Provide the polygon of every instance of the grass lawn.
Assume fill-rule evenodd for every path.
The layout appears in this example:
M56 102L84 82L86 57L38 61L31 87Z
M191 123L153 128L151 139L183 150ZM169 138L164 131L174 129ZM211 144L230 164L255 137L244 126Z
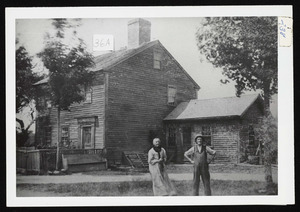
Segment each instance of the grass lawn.
M211 164L209 167L211 173L236 173L255 174L264 174L264 166L262 165L258 165L232 164ZM189 164L185 164L177 165L169 164L168 166L167 164L168 173L193 173L193 166ZM276 166L272 166L272 173L273 175L277 175L277 168Z
M264 166L260 165L252 165L238 164L240 165L232 164L213 164L209 165L210 173L231 173L258 174L264 174ZM84 172L81 174L88 175L100 176L103 175L141 175L149 172L148 168L138 170L130 169L111 169L103 171L96 171ZM170 173L193 173L193 166L190 164L179 164L181 165L168 164L167 167L167 172ZM277 175L278 170L276 166L272 166L272 174L273 176Z
M44 193L43 197L44 196L153 196L152 187L152 182L148 181L138 181L134 182L122 182L100 183L87 183L65 184L23 184L17 185L17 197L18 193L27 194L23 196L39 196L38 194ZM264 187L264 182L248 181L231 181L215 180L211 180L211 184L212 194L218 196L243 195L262 195L257 191ZM192 181L175 181L175 186L178 192L178 196L188 196L192 195ZM203 195L203 186L201 183L200 188L200 195Z

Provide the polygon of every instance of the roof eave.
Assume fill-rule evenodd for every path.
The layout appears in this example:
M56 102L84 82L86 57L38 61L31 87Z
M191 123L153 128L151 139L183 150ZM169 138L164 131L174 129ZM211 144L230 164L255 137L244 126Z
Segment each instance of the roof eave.
M254 99L248 106L241 114L241 117L243 117L251 106L259 99L262 99L261 95L259 93L255 99L254 97Z
M230 115L228 116L222 116L208 117L204 117L188 118L172 119L165 119L162 121L191 121L206 120L213 120L226 119L239 118L242 116L238 115Z
M101 70L107 71L115 66L119 64L136 55L137 54L141 53L142 52L156 44L160 42L157 40L155 40L148 43L149 46L142 48L144 46L137 47L139 48L134 49L134 52L132 54L128 55L122 59L112 64L105 67L105 66L100 69Z

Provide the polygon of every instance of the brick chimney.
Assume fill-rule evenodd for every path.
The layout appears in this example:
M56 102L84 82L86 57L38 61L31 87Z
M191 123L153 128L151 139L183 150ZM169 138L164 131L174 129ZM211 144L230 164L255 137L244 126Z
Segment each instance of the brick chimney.
M151 33L151 22L148 21L144 19L138 18L139 19L134 19L129 21L128 24L128 47L129 49L138 47L139 46L145 42L149 42L150 41Z

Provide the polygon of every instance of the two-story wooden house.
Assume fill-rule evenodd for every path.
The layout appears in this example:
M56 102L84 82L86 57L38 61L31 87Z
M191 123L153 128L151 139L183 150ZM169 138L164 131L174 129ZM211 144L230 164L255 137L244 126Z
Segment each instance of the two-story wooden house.
M96 77L91 87L86 93L86 100L79 104L73 104L68 111L61 111L61 129L57 129L56 120L57 111L49 102L43 101L47 109L40 112L36 127L36 140L45 145L55 146L57 141L57 131L61 130L61 140L72 148L83 149L107 149L107 156L110 163L121 163L123 151L135 151L146 152L151 146L151 139L155 136L159 136L165 144L166 136L163 123L163 119L179 104L197 98L197 93L200 87L158 40L150 41L151 23L143 19L135 19L128 22L128 48L95 57L95 66L92 71L96 72ZM39 86L46 86L47 80L43 80L35 84Z

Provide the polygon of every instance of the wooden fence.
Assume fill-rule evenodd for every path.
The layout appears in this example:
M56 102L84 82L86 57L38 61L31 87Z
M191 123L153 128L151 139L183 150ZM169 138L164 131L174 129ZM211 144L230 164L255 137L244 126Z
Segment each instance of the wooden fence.
M17 171L25 173L36 173L41 174L49 172L47 171L51 171L55 170L56 166L56 149L40 149L36 150L17 150ZM60 152L59 163L61 166L61 155L64 154L96 154L100 155L100 157L104 159L105 157L105 151L102 149L61 149Z

